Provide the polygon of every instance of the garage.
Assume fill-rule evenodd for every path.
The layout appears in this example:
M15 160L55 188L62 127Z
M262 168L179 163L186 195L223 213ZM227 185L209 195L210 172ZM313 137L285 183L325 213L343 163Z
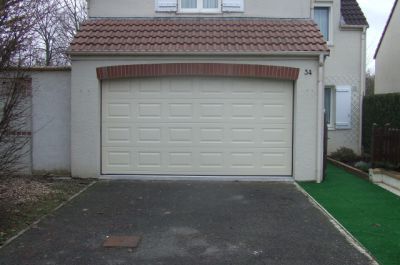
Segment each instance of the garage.
M138 78L106 80L102 81L102 106L101 143L102 153L101 161L102 175L183 175L206 176L292 176L293 122L293 81L284 81L253 78L176 76L172 77Z
M262 180L265 175L270 180L277 175L281 180L292 178L297 181L321 181L323 176L323 138L324 84L325 59L330 51L318 27L312 19L243 19L219 17L173 18L159 18L94 19L84 23L71 45L69 53L72 59L71 86L71 174L75 177L114 179L183 179L187 176L199 176L203 179L231 179Z

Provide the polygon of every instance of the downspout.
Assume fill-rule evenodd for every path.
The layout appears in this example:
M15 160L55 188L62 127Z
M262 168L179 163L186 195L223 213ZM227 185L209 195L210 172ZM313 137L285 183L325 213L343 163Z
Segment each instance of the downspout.
M320 54L319 57L318 67L317 102L317 143L316 152L317 156L316 163L316 171L317 183L321 183L323 176L323 168L324 160L323 162L324 146L324 111L325 113L324 106L324 96L325 91L324 86L324 66L326 55ZM311 19L314 19L314 0L310 0L310 15Z
M323 164L324 156L323 158L324 150L324 96L325 92L324 85L324 71L325 55L320 54L319 59L318 69L318 73L317 108L317 163L316 167L317 179L317 183L321 183L323 176Z
M90 8L91 0L86 0L87 8L87 15L89 19L91 16L91 11L90 13L91 9Z
M313 19L314 19L314 0L310 0L310 18Z
M366 36L367 26L363 26L363 31L361 37L361 65L360 70L361 68L360 93L360 100L359 98L360 104L360 108L359 106L360 111L359 116L360 114L359 133L359 142L358 146L360 154L362 151L362 137L363 117L363 99L365 95L366 91L366 40Z

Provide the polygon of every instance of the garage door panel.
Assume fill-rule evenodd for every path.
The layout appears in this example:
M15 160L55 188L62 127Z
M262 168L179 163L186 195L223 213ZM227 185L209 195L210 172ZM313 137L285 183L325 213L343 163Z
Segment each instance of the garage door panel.
M108 103L106 109L105 114L108 119L131 119L131 105L128 101L127 103L121 102L116 102L112 103Z
M199 84L198 89L199 89L196 94L197 98L217 98L219 99L226 98L226 91L230 91L226 88L228 87L226 80L220 79L210 79L205 82L199 80L201 79L196 79Z
M103 84L104 92L103 90L103 95L108 99L125 97L128 98L132 98L134 91L130 88L132 87L131 82L130 80L117 80L119 81L109 82L104 82Z
M194 115L194 107L192 103L182 102L180 103L169 103L168 106L168 111L167 116L168 114L169 119L175 120L176 119L192 119Z
M270 150L270 152L262 152L261 155L261 168L269 171L271 170L285 172L287 169L287 164L290 164L292 160L292 154L289 149L277 149L273 150Z
M213 125L210 125L206 126L201 126L199 129L199 144L214 144L212 145L219 144L223 144L226 139L225 133L226 129L223 127L219 127L218 125L212 126Z
M158 169L162 168L163 164L162 163L162 153L163 152L154 150L155 151L145 150L141 150L136 153L137 160L136 158L137 163L137 167L138 169L145 168L150 168L153 170L158 168Z
M162 129L159 127L152 127L154 128L148 127L144 127L133 130L136 132L134 140L135 141L132 146L135 146L141 144L160 144L162 141Z
M291 175L291 168L286 165L291 162L291 152L290 148L277 148L263 149L259 148L243 149L231 149L219 152L214 149L198 148L194 150L191 148L175 148L173 152L168 148L145 148L138 147L134 150L127 148L103 148L103 160L107 167L105 174L183 174L206 175L283 175L287 176Z
M181 77L178 79L173 79L165 80L168 78L139 79L116 81L103 81L103 88L108 89L103 94L108 99L120 99L123 93L126 99L135 99L139 98L144 99L162 98L209 99L258 99L263 98L286 99L292 95L291 91L287 89L289 82L276 81L272 80L268 80L269 86L268 90L265 90L266 79L234 79L211 77L207 78L185 77Z
M104 137L103 142L110 145L121 144L121 145L134 144L132 140L134 140L132 138L131 127L116 126L114 127L107 127L104 131Z
M116 149L114 150L104 150L102 155L103 159L103 165L110 169L111 170L117 172L127 172L131 170L132 168L132 161L131 152L132 151L128 150L123 151L123 150Z
M267 125L250 123L246 124L195 123L169 123L165 124L155 123L136 123L132 124L115 122L117 123L108 123L107 129L104 129L103 140L103 146L109 147L116 146L128 146L132 147L139 146L163 146L173 148L176 146L191 146L192 148L214 146L220 148L226 148L238 146L290 148L292 144L291 124L279 124Z
M122 122L125 120L130 123L139 122L153 122L156 120L159 122L189 122L195 120L198 122L245 122L271 124L285 123L291 124L293 115L292 106L292 101L288 100L285 101L281 100L244 100L240 101L227 99L222 102L213 98L207 101L196 99L192 99L190 103L186 100L165 99L131 100L125 98L120 100L105 100L103 103L103 122L111 122L115 121Z
M291 82L251 79L186 77L188 78L161 78L114 81L105 81L103 85L102 100L102 174L177 174L212 175L292 175L292 137L293 91Z

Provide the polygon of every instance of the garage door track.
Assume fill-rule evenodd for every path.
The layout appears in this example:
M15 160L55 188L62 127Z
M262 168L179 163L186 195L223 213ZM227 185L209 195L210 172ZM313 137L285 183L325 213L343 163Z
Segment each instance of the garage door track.
M288 265L327 265L331 264L344 265L371 264L370 260L349 243L321 211L311 204L307 198L292 183L186 182L99 182L80 196L0 251L0 264L91 264L95 265L110 264L129 264L152 265L158 264L183 265L191 264L228 265L238 264L249 265L267 264ZM143 237L137 249L106 249L101 246L109 235L124 236L137 235Z

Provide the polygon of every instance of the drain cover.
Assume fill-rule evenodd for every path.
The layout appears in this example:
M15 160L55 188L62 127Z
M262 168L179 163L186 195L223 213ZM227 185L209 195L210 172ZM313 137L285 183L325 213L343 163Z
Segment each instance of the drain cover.
M138 245L141 239L141 237L137 236L110 236L104 241L103 246L103 247L110 248L136 248Z

